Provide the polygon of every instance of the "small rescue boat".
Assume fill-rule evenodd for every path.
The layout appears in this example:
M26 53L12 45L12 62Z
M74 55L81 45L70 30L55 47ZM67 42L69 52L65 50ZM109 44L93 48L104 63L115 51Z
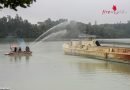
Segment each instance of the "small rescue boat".
M12 43L10 45L10 49L11 51L7 53L5 53L5 55L14 56L27 56L28 54L28 56L32 55L32 52L30 51L30 47L27 45L22 37L22 36L19 37L14 39ZM17 39L17 40L16 41L16 39ZM22 50L23 49L25 50Z
M23 56L30 55L28 56L32 55L32 51L31 53L29 46L26 46L25 51L22 51L21 47L11 47L11 51L9 53L5 53L5 55L16 56L16 55L19 56Z

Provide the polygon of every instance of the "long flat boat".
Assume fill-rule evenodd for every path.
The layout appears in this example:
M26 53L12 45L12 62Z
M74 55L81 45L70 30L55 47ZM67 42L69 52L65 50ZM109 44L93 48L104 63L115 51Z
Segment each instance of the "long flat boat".
M85 56L93 58L101 59L103 60L112 61L124 63L129 63L130 65L130 48L122 47L105 46L101 46L99 42L95 40L73 40L69 42L63 44L63 49L65 54L74 55Z

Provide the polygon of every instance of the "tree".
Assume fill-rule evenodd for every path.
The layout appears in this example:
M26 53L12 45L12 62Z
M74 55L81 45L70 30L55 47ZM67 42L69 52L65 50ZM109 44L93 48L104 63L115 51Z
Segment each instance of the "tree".
M17 11L17 7L19 6L23 8L24 8L30 7L30 3L31 5L32 3L37 1L35 0L0 0L0 9L7 8L13 9L13 10Z

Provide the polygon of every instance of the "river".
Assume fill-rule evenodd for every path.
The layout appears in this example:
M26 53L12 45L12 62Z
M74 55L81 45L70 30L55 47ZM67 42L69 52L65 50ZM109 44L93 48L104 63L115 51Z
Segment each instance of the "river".
M130 90L130 65L126 64L112 62L108 62L101 60L88 58L86 57L76 56L64 55L62 48L62 44L65 42L60 42L56 41L58 42L45 42L41 46L34 49L32 48L33 52L32 56L28 57L14 57L6 56L3 54L9 51L9 45L5 43L0 43L0 88L7 88L11 90Z

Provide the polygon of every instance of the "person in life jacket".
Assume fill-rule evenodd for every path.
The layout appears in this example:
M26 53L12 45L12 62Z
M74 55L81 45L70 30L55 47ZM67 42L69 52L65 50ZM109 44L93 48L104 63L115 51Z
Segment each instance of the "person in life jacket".
M26 46L25 50L26 52L30 52L30 50L29 46Z
M20 48L19 46L18 52L22 52L21 46Z
M17 52L17 47L14 47L14 51L12 52Z

